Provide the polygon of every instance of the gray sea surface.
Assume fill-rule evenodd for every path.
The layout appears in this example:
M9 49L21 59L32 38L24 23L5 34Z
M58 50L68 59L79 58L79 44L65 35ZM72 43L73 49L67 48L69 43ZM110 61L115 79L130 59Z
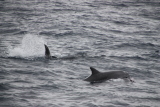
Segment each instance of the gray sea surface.
M160 105L160 0L0 0L0 107L159 107ZM111 80L100 83L91 84L83 80L91 74L89 67L93 67L102 72L106 72L112 70L122 70L128 72L131 77L135 82L131 82L120 79ZM44 44L48 46L52 55L57 57L57 59L46 60L44 54L45 51Z

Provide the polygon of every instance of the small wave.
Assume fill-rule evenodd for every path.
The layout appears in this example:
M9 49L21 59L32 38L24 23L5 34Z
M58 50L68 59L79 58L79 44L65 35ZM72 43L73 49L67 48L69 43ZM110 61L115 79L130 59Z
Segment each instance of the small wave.
M159 50L154 50L153 52L151 51L150 53L144 54L142 55L149 57L159 59L160 58L160 54Z
M81 59L92 59L97 58L95 59L99 58L101 58L105 59L103 58L107 56L103 55L93 55L89 54L86 52L78 52L72 55L63 56L56 59L70 60Z
M147 48L152 48L156 46L155 44L151 43L120 43L122 44L118 44L111 47L116 49L116 48L120 49L118 48L122 48L131 47L129 48L133 47L144 48L142 49Z
M9 89L10 87L8 83L0 83L0 91L4 91Z
M74 60L75 59L88 57L87 53L83 52L79 52L73 55L62 56L61 58L58 59L69 60Z
M17 60L33 60L31 61L36 60L45 60L45 57L43 56L39 57L41 56L35 57L37 56L29 56L31 57L27 56L29 57L16 56L0 56L0 58L8 59Z
M135 56L109 56L115 58L116 58L120 60L143 60L148 61L148 59L141 56L137 56L139 55Z

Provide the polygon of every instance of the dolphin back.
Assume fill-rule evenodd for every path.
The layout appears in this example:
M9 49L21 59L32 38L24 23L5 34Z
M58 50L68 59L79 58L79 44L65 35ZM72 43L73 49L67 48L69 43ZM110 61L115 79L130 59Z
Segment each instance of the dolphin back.
M131 80L129 74L124 71L114 71L104 72L100 72L94 68L92 67L90 67L90 68L92 72L92 74L88 77L85 79L83 80L85 81L92 82L96 82L112 79L116 79L121 78L122 79L129 78L127 79Z

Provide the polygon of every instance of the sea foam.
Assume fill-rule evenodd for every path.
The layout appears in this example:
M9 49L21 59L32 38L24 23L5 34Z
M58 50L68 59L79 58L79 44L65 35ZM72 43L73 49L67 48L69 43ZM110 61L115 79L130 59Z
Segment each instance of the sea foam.
M23 57L21 58L26 57L40 57L44 56L45 48L44 49L45 40L43 38L36 35L28 34L26 34L23 38L21 44L17 45L19 46L14 47L10 47L8 50L8 56L11 57Z

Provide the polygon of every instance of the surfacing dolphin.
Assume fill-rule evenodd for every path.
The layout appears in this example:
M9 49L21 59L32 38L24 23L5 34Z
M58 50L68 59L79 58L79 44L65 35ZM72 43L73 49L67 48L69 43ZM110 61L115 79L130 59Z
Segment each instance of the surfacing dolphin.
M77 58L76 56L69 56L58 58L55 56L51 56L50 50L49 50L48 46L44 44L45 48L45 58L48 59L62 59L67 60L67 59L71 60Z
M123 79L127 79L131 81L132 82L133 82L135 81L131 80L129 74L123 71L114 71L104 72L100 72L94 68L92 67L90 67L90 68L92 72L92 74L83 81L87 81L92 83L96 82L100 82L111 79L116 79L120 78Z
M44 44L45 48L45 58L48 59L52 59L53 58L54 59L58 57L52 56L51 57L50 51L47 45Z

